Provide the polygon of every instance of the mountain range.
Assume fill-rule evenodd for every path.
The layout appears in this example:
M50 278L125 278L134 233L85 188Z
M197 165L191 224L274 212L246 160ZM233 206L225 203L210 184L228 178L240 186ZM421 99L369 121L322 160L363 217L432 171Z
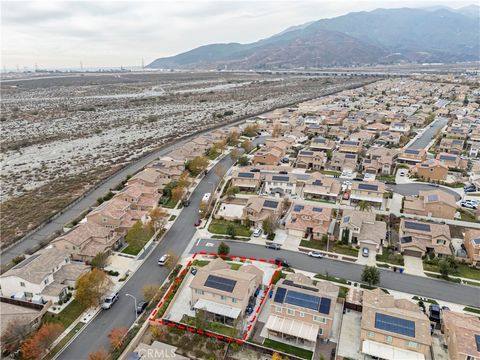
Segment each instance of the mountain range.
M398 9L378 9L367 12L356 12L329 19L323 19L301 25L293 26L271 37L247 44L233 43L225 43L205 45L171 57L158 58L146 67L151 68L204 69L282 69L383 64L392 64L404 62L429 63L445 63L480 60L480 7L475 4L458 9L442 7L433 7L425 9L402 8Z

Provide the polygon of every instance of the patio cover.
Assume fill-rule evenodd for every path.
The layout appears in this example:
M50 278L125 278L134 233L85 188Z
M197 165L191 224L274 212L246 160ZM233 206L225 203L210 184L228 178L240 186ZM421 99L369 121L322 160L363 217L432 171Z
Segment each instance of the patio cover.
M208 311L208 312L234 319L238 318L238 317L242 309L231 307L226 305L220 304L204 299L198 299L194 307L194 308L198 310L200 309Z
M289 335L299 338L305 339L311 342L316 342L320 327L317 325L295 320L293 319L285 318L273 315L270 315L265 326L267 329Z
M364 340L362 344L362 353L381 358L385 359L394 360L425 360L424 354L408 350L398 348L388 345L368 340Z

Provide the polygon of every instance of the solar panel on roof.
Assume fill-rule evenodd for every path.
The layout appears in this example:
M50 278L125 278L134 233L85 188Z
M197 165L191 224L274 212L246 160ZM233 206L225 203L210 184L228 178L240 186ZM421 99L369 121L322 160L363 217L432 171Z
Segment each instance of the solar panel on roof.
M289 290L285 298L285 302L289 304L298 306L318 311L320 304L321 298L317 296L306 294L291 290Z
M463 140L460 140L456 139L458 140L454 140L453 139L452 144L463 144Z
M293 210L296 212L299 212L303 210L304 209L304 205L295 205Z
M283 303L285 298L286 293L286 289L281 287L279 287L276 292L274 299L274 302L281 303Z
M319 310L319 312L325 314L329 314L331 304L331 300L332 299L323 297L322 296L320 305Z
M447 155L442 155L438 158L441 160L449 161L453 161L457 158L455 156Z
M480 238L475 238L477 239L473 239L473 241L476 245L480 245Z
M476 345L477 351L479 351L480 353L480 335L477 335L476 333L475 338Z
M438 201L438 199L439 199L437 194L431 194L427 196L428 203L429 202Z
M239 173L238 176L242 178L253 178L254 176L254 174L253 173L249 173L241 172L243 173Z
M343 141L342 144L349 145L356 145L359 143L356 141L350 141L346 140L348 141Z
M405 224L405 228L410 229L416 230L429 232L430 230L430 225L428 224L414 222L406 221Z
M356 155L354 154L347 154L346 153L345 158L351 159L355 159L356 157Z
M323 185L322 181L317 179L318 180L315 180L312 184L314 185L318 185L319 186Z
M313 206L312 211L317 212L322 212L323 210L323 208L315 207L314 208Z
M362 183L358 185L358 188L362 190L366 190L377 191L378 189L378 185L368 184L367 184Z
M225 278L213 275L209 275L205 283L204 282L204 286L217 289L222 291L231 292L232 292L236 284L235 280Z
M404 153L411 154L415 154L415 155L419 154L419 150L409 149L408 149L404 151L406 152Z
M323 138L316 138L312 141L315 143L326 143L326 140Z
M277 208L278 204L278 202L277 201L269 200L265 200L264 203L264 207L273 208L273 209Z
M272 180L277 181L289 181L289 177L288 176L284 176L274 175L273 177L272 175Z
M410 320L400 318L380 313L375 313L375 328L387 331L396 333L402 335L411 337L415 338L415 322Z
M284 279L283 284L286 285L303 289L315 292L317 292L320 290L317 288L311 287L306 285L294 283L292 280L285 280Z
M314 154L312 151L302 151L300 154L302 155L311 156Z

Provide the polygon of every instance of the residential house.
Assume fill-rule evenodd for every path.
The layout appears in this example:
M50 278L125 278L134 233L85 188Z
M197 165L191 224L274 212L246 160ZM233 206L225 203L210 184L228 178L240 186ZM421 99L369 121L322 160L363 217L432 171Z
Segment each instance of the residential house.
M435 159L430 159L420 163L416 164L411 170L412 174L413 174L421 179L429 181L445 181L447 177L448 173L448 167L439 161Z
M442 330L444 334L445 344L448 351L448 358L451 360L476 360L480 359L480 321L477 316L446 310L442 311L443 322L442 323Z
M350 134L350 130L348 127L342 126L331 126L328 131L328 136L331 137L338 138L336 139L342 140L346 139L349 135Z
M146 168L152 168L156 170L160 175L160 176L169 180L168 182L174 180L178 180L184 171L185 169L185 163L182 161L176 161L172 159L162 158L164 159L156 160L148 164L147 164Z
M480 268L480 230L474 229L466 229L464 237L464 245L466 249L467 255L473 266Z
M352 173L357 170L358 154L343 153L339 152L334 152L331 160L329 164L327 164L326 169L336 171L342 172L343 171Z
M141 171L128 180L128 185L140 184L141 185L155 188L159 192L161 192L165 185L172 181L162 173L155 168L146 168Z
M130 208L133 210L149 211L156 207L157 207L159 200L161 196L157 190L153 187L143 185L139 183L134 183L129 185L123 189L117 194L114 197L122 200L131 204Z
M351 117L344 119L342 124L344 127L348 127L351 131L355 131L359 129L366 124L365 120L362 119L357 117Z
M468 161L463 159L459 156L454 154L445 153L441 153L436 156L437 161L438 160L449 168L449 170L466 170L468 165Z
M467 127L463 126L457 126L459 127L453 126L449 126L446 131L446 134L447 138L456 139L466 139L468 135L469 130Z
M230 326L234 325L235 321L241 321L244 317L247 306L255 296L255 292L262 286L263 271L252 265L243 265L237 270L232 270L230 264L219 258L213 260L204 267L199 267L195 276L190 284L191 294L191 307L197 311L204 310L210 320L223 323Z
M339 151L340 152L346 153L357 154L361 152L363 148L361 142L359 141L345 140L341 141L340 140L338 152Z
M427 158L426 150L424 149L413 149L407 148L402 150L398 156L398 162L414 165L418 163L424 162Z
M65 250L61 250L53 247L49 247L41 250L28 257L0 276L0 283L2 295L6 297L17 296L22 295L30 300L36 295L43 297L47 301L57 302L65 297L69 287L73 287L78 277L89 270L89 267L81 263L72 263L70 259L70 253Z
M321 281L315 282L305 275L300 273L288 274L285 279L281 279L276 285L270 308L270 314L264 327L267 338L286 344L292 345L314 351L318 339L328 339L331 335L334 321L336 304L339 292L339 287L329 282ZM299 299L309 299L300 301Z
M325 200L335 202L339 196L341 191L341 184L337 179L315 172L309 179L305 181L303 192L303 197L307 199L314 199Z
M326 136L328 133L328 128L326 125L314 124L310 124L305 127L305 132L307 135L320 136Z
M107 254L116 249L121 245L122 241L121 236L111 228L105 227L92 222L82 222L74 227L65 234L58 237L51 242L52 246L58 249L66 251L70 254L73 260L88 262L92 260L97 254Z
M390 125L389 130L393 132L398 132L406 135L410 133L411 128L410 125L406 122L392 122Z
M322 237L327 234L332 217L332 209L328 208L300 203L294 203L289 218L286 225L287 232L289 235L316 240L322 240Z
M463 152L465 141L460 139L456 139L442 138L438 146L438 151L446 153L454 154L459 155L463 153Z
M445 224L429 223L408 219L401 218L399 233L400 241L400 249L404 255L419 257L432 254L438 256L448 256L452 254L450 245L451 239L449 226Z
M319 170L323 169L327 161L327 156L322 152L318 152L307 150L301 150L298 154L295 163L295 167L309 169Z
M474 129L472 129L469 137L470 141L476 142L480 142L480 125L477 125L472 128Z
M372 207L379 208L383 206L385 187L384 183L376 181L372 181L368 182L362 181L360 182L356 181L352 183L350 193L350 204L355 205L361 201L369 203Z
M264 180L264 192L268 194L282 197L286 196L297 195L297 177L293 174L266 174Z
M453 195L442 190L432 190L428 191L419 191L419 196L406 196L404 200L404 213L431 217L435 217L447 219L454 219L457 208L456 200Z
M363 130L353 133L349 136L348 140L352 141L356 141L361 143L364 144L370 144L375 138L375 134L365 130Z
M336 146L336 144L333 140L324 138L325 137L316 137L312 139L312 140L309 147L311 151L321 151L326 152L335 150Z
M267 148L276 148L282 151L282 156L283 156L291 149L295 142L294 138L288 137L281 137L273 138L274 137L266 139L266 140L265 144Z
M253 160L253 164L256 165L277 165L280 161L284 154L281 150L277 148L273 148L263 147L254 153Z
M231 186L238 187L240 191L255 192L260 188L261 182L261 177L260 172L253 172L237 170L232 171Z
M379 122L375 122L367 125L366 125L365 129L368 131L375 133L380 133L380 132L389 130L389 125L383 124Z
M382 131L375 142L376 144L384 146L389 146L394 147L400 145L401 135L402 134L398 133L387 131Z
M256 227L261 227L264 220L268 218L272 218L276 221L281 216L282 210L282 203L277 199L275 199L257 196L253 196L248 199L248 201L243 210L243 220L248 219L254 223Z
M376 160L377 170L376 174L390 175L394 172L396 160L398 156L399 150L395 149L390 149L382 147L372 147L367 150L367 158L372 160ZM371 164L370 168L375 165Z
M201 156L205 156L205 154L208 148L204 150L205 149L198 149L198 148L193 142L189 142L187 143L181 147L174 150L168 153L168 157L176 161L181 161L186 162L195 158L196 157Z
M367 211L360 211L348 209L345 209L340 223L339 238L343 242L359 246L367 247L376 252L378 252L385 242L387 229L386 223L382 221L377 221L375 213Z
M361 344L361 353L367 356L391 360L398 359L413 359L426 360L431 358L430 349L432 342L429 319L420 309L416 303L406 299L395 299L392 295L384 293L380 288L373 290L364 290L362 298L362 311L360 336Z

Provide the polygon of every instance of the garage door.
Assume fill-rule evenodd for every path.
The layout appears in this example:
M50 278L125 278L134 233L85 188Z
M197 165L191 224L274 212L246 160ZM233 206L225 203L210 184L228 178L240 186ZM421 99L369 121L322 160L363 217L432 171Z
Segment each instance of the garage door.
M422 257L422 253L419 251L414 250L410 249L405 249L403 253L404 256L411 256L420 258Z

